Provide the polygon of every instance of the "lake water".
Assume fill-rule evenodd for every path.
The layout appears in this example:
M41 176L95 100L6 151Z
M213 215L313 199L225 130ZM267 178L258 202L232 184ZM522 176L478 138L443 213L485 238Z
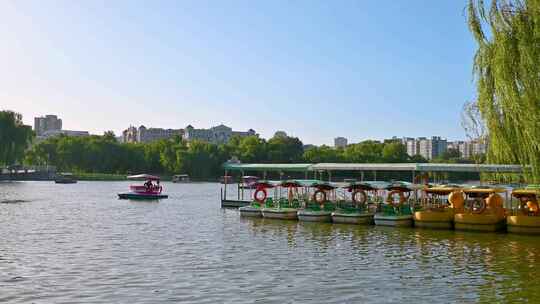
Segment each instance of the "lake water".
M533 302L540 301L540 282L538 278L540 263L540 238L499 233L465 233L450 231L433 231L410 228L387 228L240 218L237 209L220 209L219 184L163 184L171 198L157 202L143 202L118 200L115 193L127 190L128 182L82 182L70 185L57 185L51 182L0 183L0 278L0 302L15 303L255 303L368 303Z

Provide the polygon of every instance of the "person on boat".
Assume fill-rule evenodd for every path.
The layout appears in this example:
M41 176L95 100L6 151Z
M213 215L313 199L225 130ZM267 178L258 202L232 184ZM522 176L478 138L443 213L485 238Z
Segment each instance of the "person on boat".
M160 189L160 180L157 180L155 188L156 191L159 191Z
M147 191L153 190L152 189L153 185L151 180L147 180L149 181L145 182L144 186L146 187Z

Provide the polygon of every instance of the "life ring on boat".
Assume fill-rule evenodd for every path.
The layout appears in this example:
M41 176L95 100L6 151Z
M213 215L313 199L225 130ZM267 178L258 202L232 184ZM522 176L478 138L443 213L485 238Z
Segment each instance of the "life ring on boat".
M388 193L386 201L389 204L393 206L396 205L401 205L406 202L407 199L404 194L403 191L397 190L393 190ZM400 201L396 204L393 197L394 197L395 194L398 194L399 200Z
M315 191L313 195L313 200L319 203L319 204L323 204L327 199L325 190L319 189ZM320 194L322 195L319 195Z
M254 193L254 200L261 204L265 202L267 197L267 193L266 189L262 188L258 188ZM260 193L262 193L262 197L259 196Z
M470 209L471 213L476 214L480 214L484 212L486 208L487 205L484 199L480 197L477 197L472 203L470 207ZM475 204L478 203L480 204L476 208Z
M368 197L365 191L360 189L356 189L358 190L354 190L352 194L352 201L357 204L361 204L362 205L366 203ZM360 195L360 199L357 198L358 195Z

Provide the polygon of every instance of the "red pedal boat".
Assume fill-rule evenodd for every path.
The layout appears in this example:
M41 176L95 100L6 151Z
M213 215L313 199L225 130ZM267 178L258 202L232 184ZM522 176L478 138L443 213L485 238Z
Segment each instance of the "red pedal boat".
M129 179L140 180L145 180L144 185L130 185L130 192L123 193L119 193L118 196L121 199L143 199L143 200L168 198L168 195L162 193L163 187L159 184L160 180L160 177L146 174L140 174L126 177Z

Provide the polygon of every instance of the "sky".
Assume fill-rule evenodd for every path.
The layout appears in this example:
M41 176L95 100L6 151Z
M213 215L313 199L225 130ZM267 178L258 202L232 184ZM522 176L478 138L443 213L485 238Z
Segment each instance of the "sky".
M476 45L467 28L464 0L442 1L423 0L306 1L203 1L42 1L9 0L0 2L0 108L22 113L25 124L33 124L33 117L56 113L62 118L64 129L87 130L97 135L111 129L118 135L130 125L151 127L182 128L190 124L197 128L206 128L223 123L237 130L255 129L262 137L269 138L278 130L283 130L307 144L333 144L333 137L344 136L352 142L393 137L442 136L451 140L467 138L460 124L461 107L476 97L471 67Z

